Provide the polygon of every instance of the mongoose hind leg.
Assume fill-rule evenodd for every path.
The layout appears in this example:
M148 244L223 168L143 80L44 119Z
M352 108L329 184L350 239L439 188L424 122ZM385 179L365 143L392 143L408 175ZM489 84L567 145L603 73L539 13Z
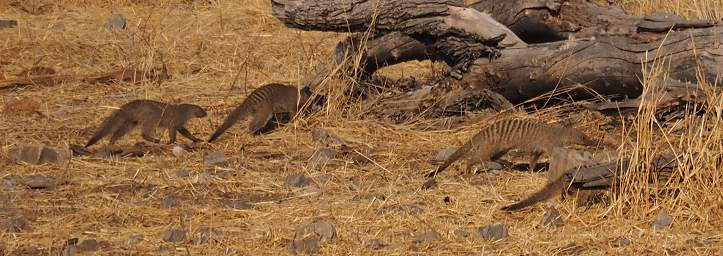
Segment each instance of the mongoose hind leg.
M193 141L194 142L199 142L203 140L199 139L196 137L189 131L184 127L181 127L176 130L181 134L181 135Z
M111 146L115 144L118 139L122 137L135 127L137 124L137 122L124 122L117 127L111 136L108 146Z
M535 151L537 152L533 152L533 154L531 158L530 159L529 166L529 170L531 173L535 171L537 164L543 152L539 151Z
M153 137L152 134L155 131L156 123L152 122L148 122L143 125L141 134L143 139L150 142L155 143L160 143L160 140Z

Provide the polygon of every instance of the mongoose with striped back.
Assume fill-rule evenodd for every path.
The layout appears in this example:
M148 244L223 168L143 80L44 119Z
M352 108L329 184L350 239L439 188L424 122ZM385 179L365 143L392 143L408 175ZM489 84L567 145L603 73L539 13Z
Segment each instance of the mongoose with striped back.
M524 120L506 119L497 122L488 127L483 129L462 146L455 151L448 159L434 171L426 175L426 177L433 177L440 173L461 157L467 156L467 172L471 171L474 165L499 158L510 150L515 149L534 153L530 161L530 169L533 170L542 153L550 153L554 147L558 147L570 145L595 145L595 142L583 133L576 129L555 125L536 123Z
M238 106L227 116L222 125L217 128L208 141L212 142L219 138L222 134L236 123L250 116L253 116L248 128L250 133L256 133L266 126L274 114L283 113L289 113L291 117L295 116L300 107L311 97L311 91L308 87L298 90L294 87L275 83L271 83L256 89Z
M99 128L84 147L88 147L96 143L106 136L111 135L109 145L113 145L120 138L140 124L143 139L157 144L161 141L153 137L153 133L157 127L162 127L167 129L169 137L169 143L174 143L176 140L176 132L193 141L198 142L202 141L191 134L185 127L186 123L192 118L201 118L207 115L206 111L199 106L191 104L171 104L150 100L134 100L125 104L115 111L107 118L103 121Z

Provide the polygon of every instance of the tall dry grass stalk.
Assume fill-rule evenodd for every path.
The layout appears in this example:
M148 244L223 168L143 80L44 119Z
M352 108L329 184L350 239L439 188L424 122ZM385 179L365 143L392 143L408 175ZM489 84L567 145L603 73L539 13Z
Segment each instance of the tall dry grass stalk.
M720 159L723 146L723 128L721 122L722 97L713 86L704 82L699 83L706 93L708 105L701 109L697 106L684 106L682 119L668 122L659 120L658 101L662 93L661 85L667 78L670 60L665 56L661 56L656 53L655 57L647 55L643 67L643 87L642 102L633 121L627 124L624 130L632 140L623 142L619 150L620 157L630 157L630 165L614 195L613 209L616 214L630 216L644 216L664 210L688 220L721 223L720 213L723 208L723 190L718 187L723 178ZM661 176L655 166L656 160L663 155L672 159L676 167L670 175ZM698 81L704 81L703 72L698 71Z
M696 18L717 20L721 20L723 17L723 0L620 0L619 2L623 4L627 10L635 14L642 15L655 11L668 11L690 18Z

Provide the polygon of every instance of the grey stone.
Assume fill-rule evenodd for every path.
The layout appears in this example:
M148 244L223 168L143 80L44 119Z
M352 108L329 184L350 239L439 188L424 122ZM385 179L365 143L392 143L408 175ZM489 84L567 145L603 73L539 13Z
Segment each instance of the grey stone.
M14 233L21 232L30 229L30 223L25 217L21 216L19 217L15 217L5 220L2 225L2 231Z
M245 209L250 209L254 206L244 201L238 200L232 200L228 199L230 200L224 200L223 205L224 206L228 208L240 210Z
M310 183L310 179L303 173L296 173L285 177L284 180L285 186L290 187L297 187L297 188L301 187L305 187L309 185Z
M132 246L137 244L143 241L144 240L144 236L139 234L135 234L128 237L130 238L127 239L125 244L129 246Z
M443 162L447 160L456 150L455 148L446 148L437 152L437 153L433 159L432 161L435 162Z
M17 27L18 24L17 20L0 20L0 29L14 28Z
M126 20L122 15L118 14L114 14L109 17L104 25L104 28L108 30L123 30L126 28L127 24Z
M463 228L458 228L454 230L453 233L455 236L464 238L469 237L470 233L469 231Z
M629 238L625 237L620 237L614 242L613 246L616 247L624 247L628 246L633 243L632 242Z
M205 165L214 166L218 166L223 167L228 166L229 162L229 160L225 155L224 151L222 150L218 150L216 151L206 152L206 153L203 157L204 166Z
M196 235L193 242L196 246L197 245L212 243L217 243L223 240L223 233L220 231L216 229L209 227L203 227Z
M86 239L88 240L84 240L77 245L76 246L77 249L82 252L89 252L96 251L101 248L100 247L100 243L99 243L94 239Z
M442 239L441 235L437 232L433 230L428 230L428 231L418 234L413 238L412 243L416 245L416 244L420 244L426 242L436 241Z
M483 163L484 168L488 170L501 170L505 167L503 165L497 162L493 161L487 161Z
M564 222L563 218L560 213L555 207L555 206L551 204L547 204L545 208L545 212L541 220L540 225L547 227L553 228L563 226Z
M51 178L43 175L37 174L24 178L22 182L22 183L29 188L34 189L51 189L55 187L55 181Z
M322 143L327 146L340 146L347 145L348 143L337 135L325 129L321 128L315 128L313 132L312 133L312 141L318 142Z
M175 250L175 248L171 246L167 245L161 245L158 250L160 255L164 255L169 254Z
M337 153L333 150L328 148L323 148L316 150L308 161L308 167L311 169L318 169L323 167L333 160L336 154Z
M186 233L184 230L180 229L170 229L165 232L163 239L163 241L168 242L176 243L179 242L183 242L186 238Z
M167 195L161 202L161 208L166 209L177 207L180 204L178 200L175 196L171 195Z
M428 180L421 186L422 190L428 190L434 188L436 188L438 184L436 180L437 179L432 178Z
M663 211L656 215L653 220L652 224L652 228L655 230L666 229L670 227L672 223L673 219L672 218L668 213Z
M319 252L320 246L320 238L316 236L307 237L290 241L288 248L289 253L293 255L298 254L314 254Z
M62 150L60 149L49 147L43 144L19 144L11 147L9 151L9 157L12 162L17 164L24 163L36 165L43 164L65 164L69 163L71 157L71 153L69 149Z
M214 175L208 172L203 172L199 174L198 179L200 182L204 183L213 181L214 177Z
M294 239L289 243L288 248L289 252L293 254L303 253L306 254L312 254L318 252L321 243L330 241L336 238L336 230L333 224L327 221L319 219L298 229L295 233Z
M175 175L178 177L179 177L183 178L188 177L190 176L190 172L188 170L182 169L177 171L176 171Z
M479 229L478 232L479 236L487 240L496 241L501 240L507 237L508 235L508 229L506 225L502 223L496 223L484 227Z
M373 239L368 242L367 247L373 250L377 250L382 249L388 245L382 243L382 242L377 239Z

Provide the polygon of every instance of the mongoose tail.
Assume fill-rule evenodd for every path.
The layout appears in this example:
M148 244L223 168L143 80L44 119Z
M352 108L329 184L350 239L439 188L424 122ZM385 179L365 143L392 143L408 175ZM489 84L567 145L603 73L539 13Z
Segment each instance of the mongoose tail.
M521 201L514 204L502 207L501 210L506 211L517 211L542 201L547 200L555 195L560 193L564 185L564 180L565 175L562 175L554 181L546 185L540 190L536 192L527 198Z
M435 171L428 173L425 177L429 178L435 176L443 171L453 163L464 155L468 152L469 152L472 147L472 140L470 140L461 147L456 150L451 156L447 158L443 164L438 167Z
M246 118L250 113L250 97L245 99L242 104L237 107L230 113L221 126L219 126L209 139L208 142L212 142L219 138L223 133L234 125L239 121Z
M88 141L85 146L86 148L93 145L102 139L110 134L115 132L116 128L120 126L122 123L126 122L126 118L127 119L120 109L114 112L111 116L104 120L98 129L94 134Z

